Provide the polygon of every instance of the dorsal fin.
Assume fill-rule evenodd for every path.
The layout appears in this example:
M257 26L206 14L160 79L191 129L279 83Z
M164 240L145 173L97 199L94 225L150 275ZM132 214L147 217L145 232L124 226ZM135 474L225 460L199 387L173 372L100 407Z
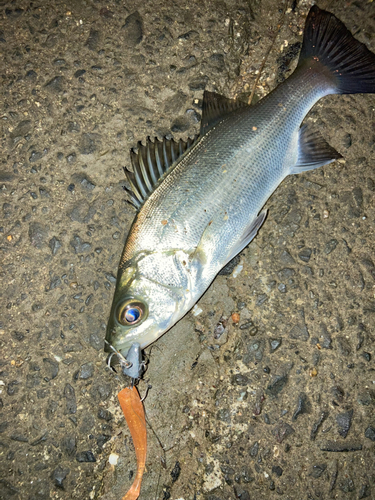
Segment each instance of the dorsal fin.
M157 187L163 176L168 173L176 161L195 143L199 136L197 134L193 139L188 138L186 142L181 139L177 142L172 139L163 138L160 142L156 137L153 143L148 136L145 147L140 141L138 144L138 150L137 154L132 148L130 154L133 172L124 167L126 178L130 185L131 189L124 188L129 194L131 203L138 209L142 206L145 201Z
M226 116L232 112L240 108L249 107L246 103L238 100L230 99L214 92L204 91L202 107L202 117L200 133L201 137L218 123Z

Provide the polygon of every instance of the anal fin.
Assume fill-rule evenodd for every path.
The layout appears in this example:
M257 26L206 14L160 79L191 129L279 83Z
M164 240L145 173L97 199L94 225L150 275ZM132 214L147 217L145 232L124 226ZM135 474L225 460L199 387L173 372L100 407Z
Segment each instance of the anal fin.
M304 125L299 129L298 150L298 159L296 165L291 170L290 174L296 174L317 168L341 158L343 158L341 154L328 144L321 134L317 131L310 130L308 126Z

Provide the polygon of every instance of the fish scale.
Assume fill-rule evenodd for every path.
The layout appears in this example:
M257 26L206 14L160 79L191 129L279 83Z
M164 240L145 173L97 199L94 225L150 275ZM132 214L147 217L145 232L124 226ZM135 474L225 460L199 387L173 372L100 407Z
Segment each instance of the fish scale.
M313 76L301 82L301 76L296 75L293 82L286 80L274 93L254 107L238 111L227 117L206 135L181 161L161 185L145 203L142 216L142 237L137 239L133 252L154 248L169 248L172 242L175 247L189 250L198 245L203 232L209 222L213 221L216 238L230 247L237 239L251 219L254 219L270 195L295 165L297 157L297 135L303 118L315 102L327 93L327 89L316 89ZM232 224L221 224L226 211ZM225 145L220 145L220 137L225 135L227 139ZM289 123L280 135L283 121ZM180 199L183 192L190 193L184 200ZM299 91L296 96L293 92L297 84ZM163 226L162 221L176 221ZM187 224L191 231L183 232ZM179 234L174 231L175 223ZM222 173L224 163L226 173ZM159 226L160 232L154 231ZM292 154L286 155L290 149ZM272 132L266 135L268 129ZM133 256L129 253L127 259Z
M128 180L134 187L133 199L140 208L127 238L120 264L115 294L108 324L106 341L124 356L135 341L144 348L172 327L195 303L205 291L221 268L254 238L265 219L266 212L261 210L269 197L287 175L308 171L341 158L319 133L301 125L307 113L318 100L330 94L375 92L375 55L363 44L357 41L334 15L313 6L306 21L304 38L298 65L294 73L267 96L251 107L209 92L204 93L201 131L199 139L177 144L166 140L139 147L138 160L132 163L136 174L128 173ZM162 178L152 184L156 170L163 172ZM164 159L155 164L161 146L164 152Z

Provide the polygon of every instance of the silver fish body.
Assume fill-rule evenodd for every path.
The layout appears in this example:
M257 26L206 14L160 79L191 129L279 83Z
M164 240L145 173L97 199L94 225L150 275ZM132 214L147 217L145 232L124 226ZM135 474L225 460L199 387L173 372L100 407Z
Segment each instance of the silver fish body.
M107 330L107 341L125 355L133 342L140 342L142 349L158 338L190 310L224 265L246 246L256 234L265 217L265 212L259 213L269 197L286 176L315 168L341 157L322 137L301 126L303 119L314 104L323 96L334 93L359 92L374 92L375 56L349 34L351 43L364 53L365 60L362 65L370 75L361 80L351 71L346 75L348 64L341 70L342 80L335 73L334 62L310 54L312 42L308 35L320 37L314 22L326 23L348 37L346 28L332 15L313 7L309 15L300 62L295 73L253 107L232 105L220 117L217 108L207 112L209 125L202 127L201 137L180 156L144 202L133 223L121 259L115 295ZM353 80L360 82L356 88ZM202 117L205 123L205 108Z

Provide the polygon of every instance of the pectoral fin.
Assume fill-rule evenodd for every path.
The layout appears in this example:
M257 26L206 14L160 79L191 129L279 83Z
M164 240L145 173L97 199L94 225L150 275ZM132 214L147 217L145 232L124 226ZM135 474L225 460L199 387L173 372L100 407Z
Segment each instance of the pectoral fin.
M311 130L308 126L304 125L299 129L298 150L298 158L297 163L291 170L290 174L296 174L317 168L341 158L342 158L342 155L329 145L318 131Z
M262 225L265 219L267 214L267 210L263 210L245 229L241 237L236 244L235 247L231 249L231 251L223 265L223 267L231 260L249 244L253 239Z
M262 225L267 215L267 210L264 210L253 220L247 226L233 247L229 250L227 255L220 251L221 247L217 241L217 236L212 229L211 223L208 224L203 233L198 245L191 254L189 259L191 263L197 265L198 262L203 268L207 263L207 255L211 255L215 252L216 256L215 263L220 263L220 269L215 270L217 272L222 268L249 244L256 235L259 229Z

